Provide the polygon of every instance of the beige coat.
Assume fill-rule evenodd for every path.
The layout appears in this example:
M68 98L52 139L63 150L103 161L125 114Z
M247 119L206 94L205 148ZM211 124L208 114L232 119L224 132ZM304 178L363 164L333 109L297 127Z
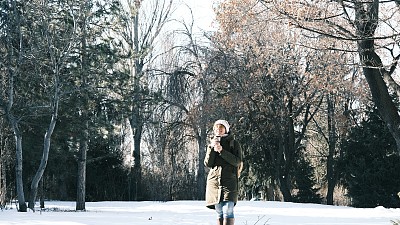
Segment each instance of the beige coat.
M210 168L207 178L206 193L206 206L209 208L214 209L216 204L222 201L233 201L236 205L238 198L238 167L240 167L242 163L242 152L240 144L236 141L232 135L221 138L221 143L223 150L219 153L215 152L211 146L208 146L206 155L204 161L204 165Z

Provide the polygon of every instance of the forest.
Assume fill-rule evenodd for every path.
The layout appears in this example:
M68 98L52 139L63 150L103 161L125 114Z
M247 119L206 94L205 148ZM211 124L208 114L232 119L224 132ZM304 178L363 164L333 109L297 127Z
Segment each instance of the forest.
M362 207L400 207L400 119L399 110L400 6L400 0L314 0L213 0L215 16L214 29L198 31L192 8L178 0L1 0L0 5L0 207L15 201L19 211L25 212L39 203L43 208L46 200L61 200L76 201L76 210L84 210L86 201L143 201L204 200L207 169L203 164L206 148L212 134L212 124L219 118L230 122L232 133L242 146L244 158L244 168L240 177L239 199L313 203ZM184 7L188 21L176 16L179 7Z

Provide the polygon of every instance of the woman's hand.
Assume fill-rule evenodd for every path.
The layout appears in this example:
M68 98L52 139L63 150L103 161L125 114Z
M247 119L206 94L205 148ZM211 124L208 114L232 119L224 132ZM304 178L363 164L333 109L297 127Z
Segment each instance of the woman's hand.
M214 137L212 140L211 138L211 143L209 144L213 147L214 147L219 144L219 140L218 142Z
M220 141L221 137L219 136L215 136L215 137L211 139L211 147L213 147L214 151L220 153L222 150L222 146L220 145Z
M221 153L222 149L222 147L218 141L214 146L214 151L220 153Z
M216 136L212 138L211 139L211 146L214 147L218 145L220 145L221 136L220 138L220 136Z

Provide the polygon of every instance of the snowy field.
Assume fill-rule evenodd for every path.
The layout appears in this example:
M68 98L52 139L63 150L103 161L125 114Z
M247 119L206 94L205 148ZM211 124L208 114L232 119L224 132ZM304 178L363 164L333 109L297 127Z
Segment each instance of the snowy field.
M92 202L86 203L87 212L73 212L75 206L75 202L45 202L47 208L56 208L59 212L47 210L33 212L21 213L17 212L14 205L13 209L0 211L0 225L129 225L174 225L178 224L187 225L216 225L215 211L206 208L203 201L174 201L172 202ZM340 225L393 225L392 221L400 221L400 209L386 209L382 207L364 209L338 206L332 206L312 204L302 204L278 202L252 201L240 201L235 208L236 225Z

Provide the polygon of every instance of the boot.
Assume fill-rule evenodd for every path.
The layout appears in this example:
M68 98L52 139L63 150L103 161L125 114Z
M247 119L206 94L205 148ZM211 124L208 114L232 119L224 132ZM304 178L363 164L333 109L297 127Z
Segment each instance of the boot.
M233 218L224 218L223 223L223 225L234 225L235 219Z
M219 218L218 220L217 218L217 225L223 225L223 218Z

